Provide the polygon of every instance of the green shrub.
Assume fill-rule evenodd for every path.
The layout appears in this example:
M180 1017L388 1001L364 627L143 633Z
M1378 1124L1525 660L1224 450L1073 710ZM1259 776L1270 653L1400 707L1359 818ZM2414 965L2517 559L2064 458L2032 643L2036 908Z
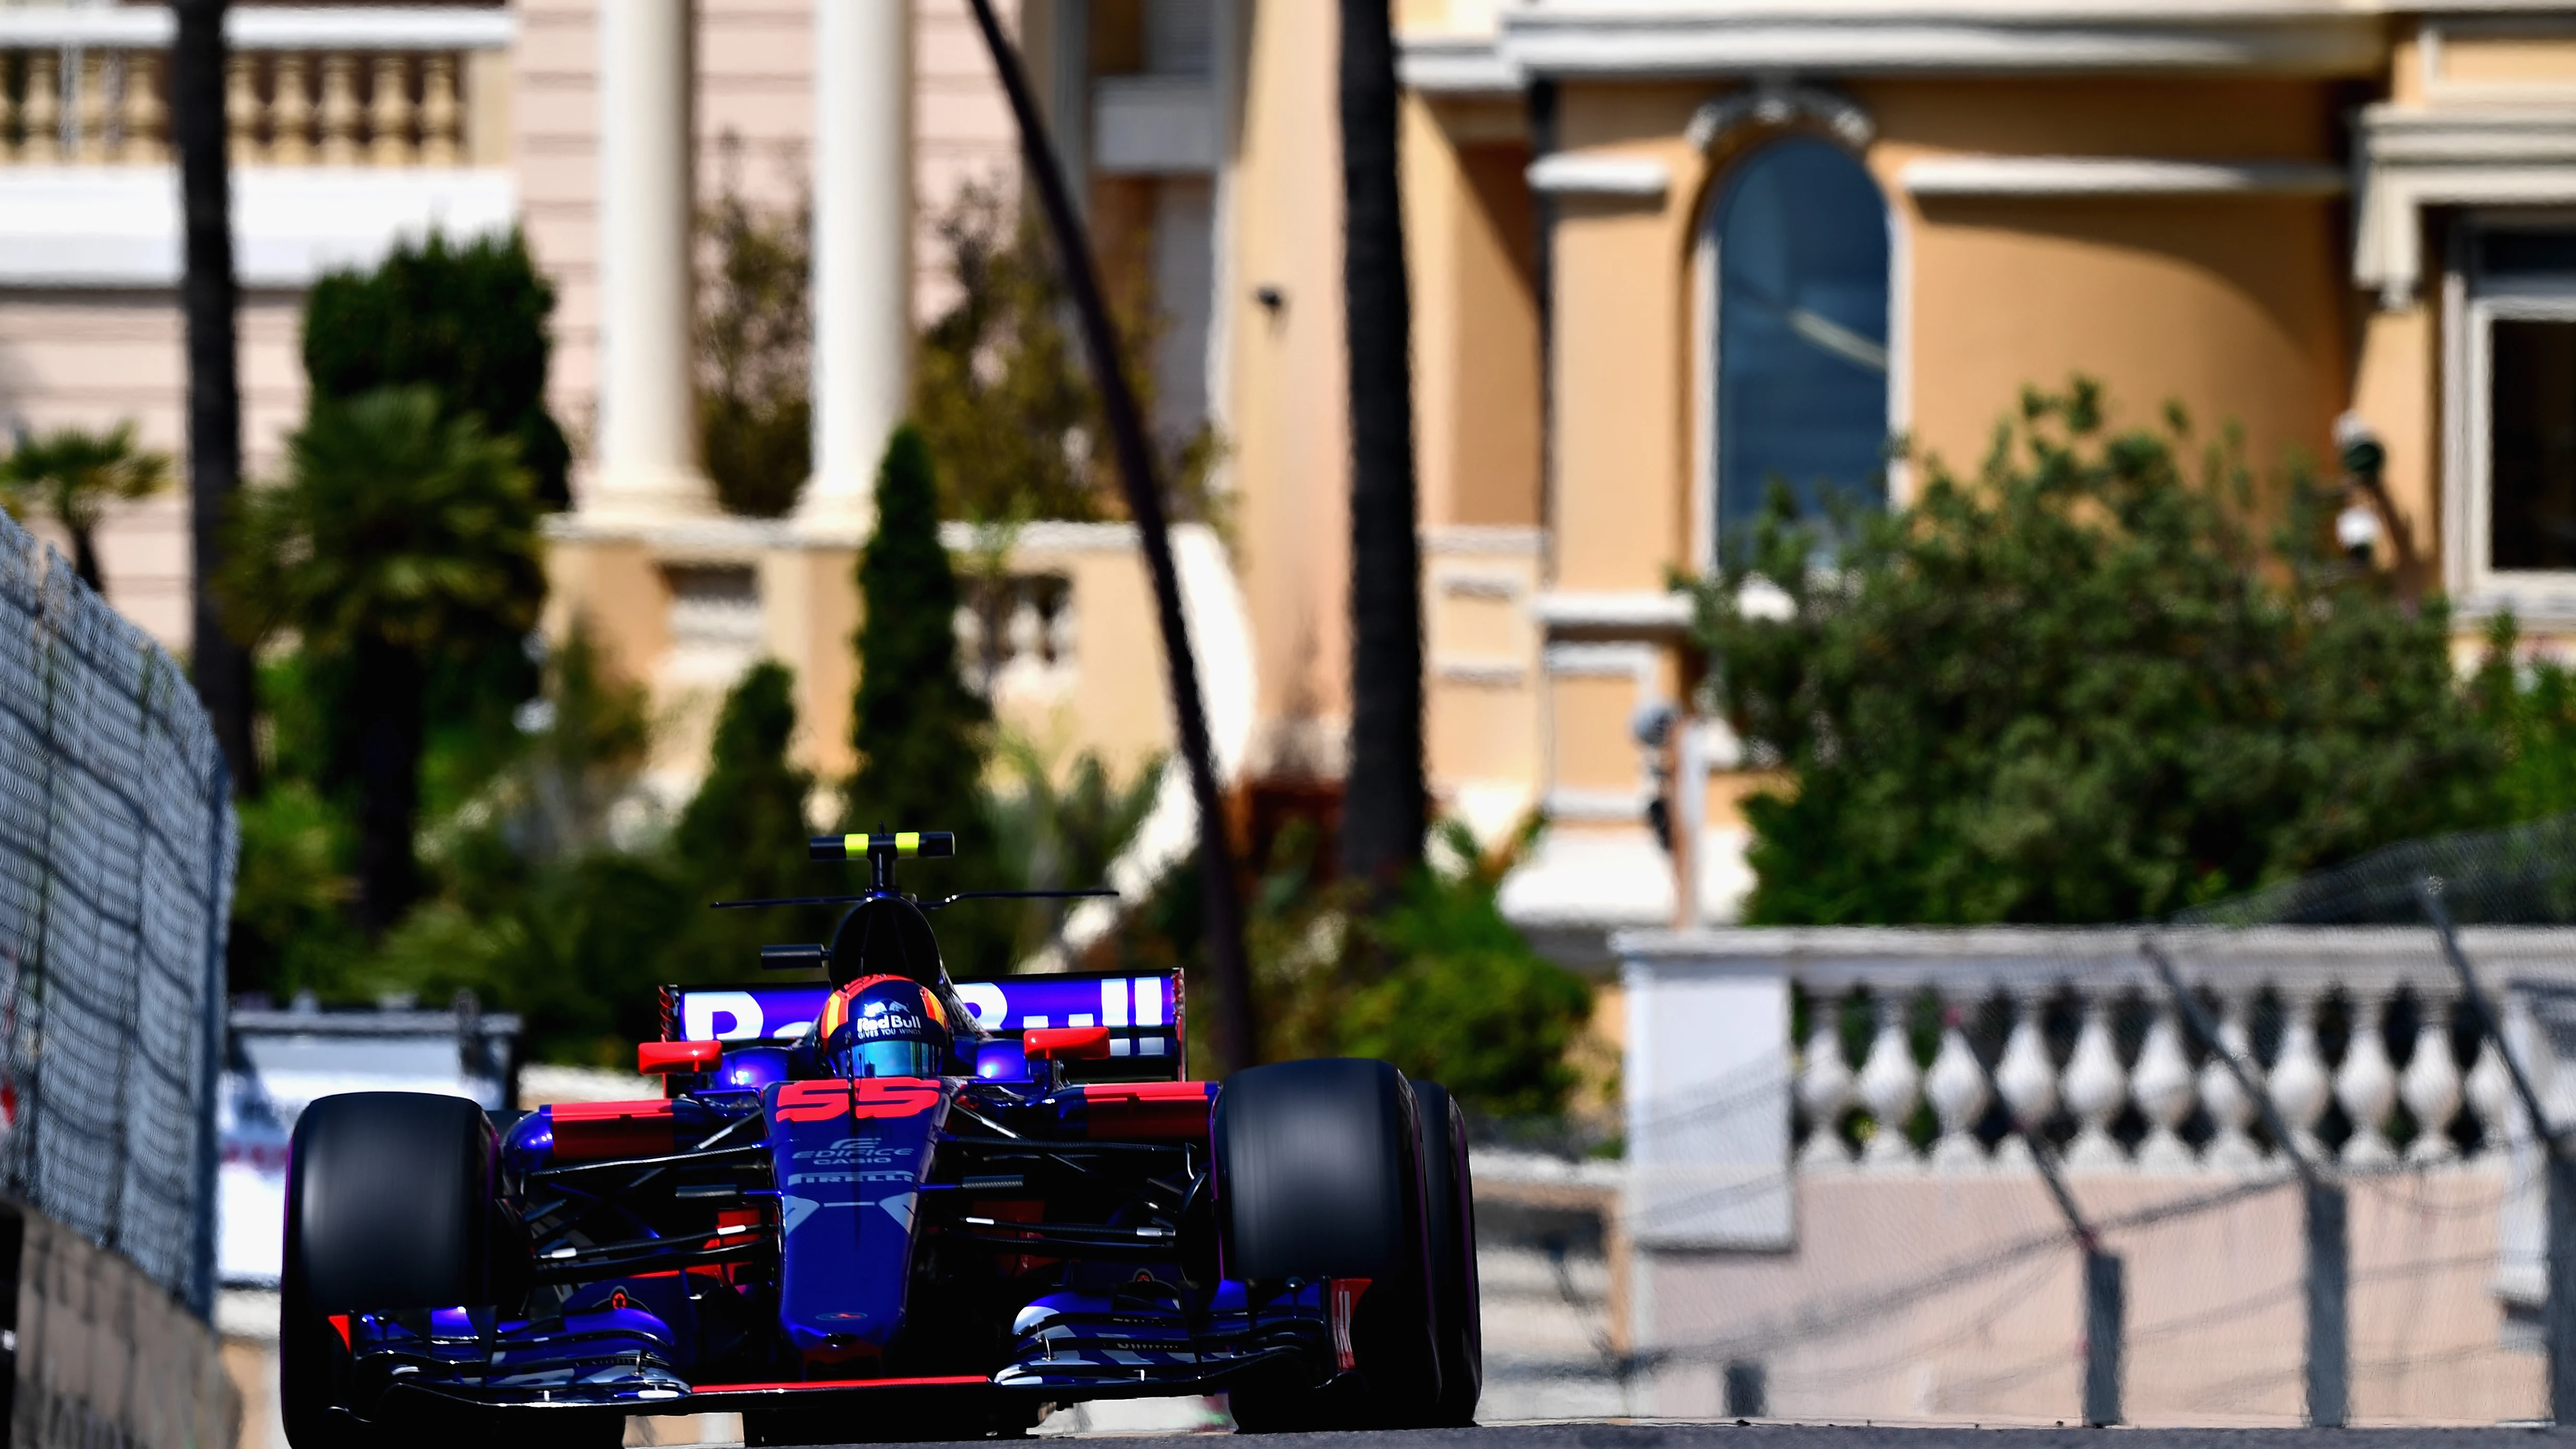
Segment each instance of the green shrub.
M339 271L320 278L306 297L302 346L305 370L315 396L347 400L387 386L424 385L434 389L448 415L475 413L489 433L514 440L543 507L568 507L569 445L544 405L551 358L549 324L556 296L533 264L522 235L486 236L456 246L434 231L423 241L404 241L371 272Z
M2103 922L2142 918L2264 884L2394 841L2492 818L2501 750L2454 676L2444 608L2410 609L2329 546L2321 496L2298 470L2261 500L2233 439L2199 451L2177 412L2161 431L2105 432L2099 389L2079 379L2065 395L2030 395L1973 482L1930 461L1918 499L1904 513L1800 524L1775 507L1748 554L1696 588L1696 640L1709 654L1714 699L1758 761L1781 769L1784 786L1747 802L1756 880L1745 914L1755 923Z
M703 462L721 505L729 512L766 518L790 512L813 467L811 444L810 208L763 214L729 188L700 218L701 253L709 260L701 285L697 337L698 424Z

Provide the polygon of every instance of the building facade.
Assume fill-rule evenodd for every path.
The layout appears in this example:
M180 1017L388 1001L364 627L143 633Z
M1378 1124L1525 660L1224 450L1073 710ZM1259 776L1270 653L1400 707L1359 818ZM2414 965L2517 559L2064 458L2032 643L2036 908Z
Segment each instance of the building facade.
M1495 840L1533 810L1554 827L1507 888L1506 908L1568 959L1601 962L1611 928L1725 920L1742 885L1741 772L1722 727L1689 716L1696 669L1669 574L1707 569L1776 473L1901 507L1916 470L1879 465L1891 440L1970 466L2024 386L2099 377L2128 424L2179 401L2206 433L2238 424L2256 464L2332 456L2346 414L2381 439L2403 565L2459 602L2464 630L2505 606L2546 635L2576 620L2576 200L2576 36L2545 6L2324 0L1707 0L1407 0L1398 7L1424 573L1429 763L1438 806ZM947 304L936 222L968 183L1017 184L1016 134L963 4L821 6L801 0L520 0L513 5L236 9L234 106L249 456L265 467L302 406L295 307L321 268L369 260L405 231L521 226L560 294L553 401L578 450L575 510L554 522L552 629L584 616L674 720L658 774L684 788L720 689L764 653L797 668L808 762L845 769L855 561L876 453L906 397L909 336ZM1153 359L1162 426L1215 425L1231 527L1182 534L1185 584L1224 767L1239 783L1330 791L1347 721L1347 489L1334 11L1254 0L1023 0L1008 11L1107 266L1152 277L1165 322ZM38 427L136 416L157 446L181 443L175 220L158 75L168 18L157 8L0 5L0 418ZM816 473L789 519L726 518L697 470L690 418L691 208L730 188L770 206L815 203ZM1000 552L999 604L960 624L1006 722L1047 749L1140 762L1170 738L1142 566L1123 527L1045 524L956 546ZM175 500L120 515L104 545L110 592L164 635L184 629L185 533ZM1675 773L1680 870L1644 822L1664 776ZM1638 743L1670 711L1667 745Z

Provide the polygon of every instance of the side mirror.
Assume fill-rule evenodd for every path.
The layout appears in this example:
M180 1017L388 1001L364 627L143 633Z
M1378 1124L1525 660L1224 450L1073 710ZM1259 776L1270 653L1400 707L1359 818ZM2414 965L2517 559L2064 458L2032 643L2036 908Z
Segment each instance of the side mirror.
M719 1041L665 1041L640 1043L637 1050L638 1070L644 1074L694 1073L712 1070L720 1063L723 1055L723 1043Z
M1112 1055L1109 1028L1095 1025L1086 1027L1030 1028L1023 1034L1023 1049L1027 1060L1040 1061L1107 1059Z

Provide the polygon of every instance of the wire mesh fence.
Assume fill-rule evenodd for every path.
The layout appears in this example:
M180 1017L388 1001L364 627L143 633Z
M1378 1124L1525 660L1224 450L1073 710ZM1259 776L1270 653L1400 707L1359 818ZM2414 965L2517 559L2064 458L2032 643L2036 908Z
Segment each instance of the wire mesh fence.
M128 1258L202 1317L211 1310L215 1150L212 1109L222 1027L222 958L237 846L226 765L203 710L177 661L77 580L64 559L0 516L0 1051L0 1190Z
M2553 1418L2551 1344L2571 1343L2576 1255L2576 1205L2552 1213L2551 1141L2575 1121L2576 819L2553 822L2416 843L2163 923L2105 929L1738 931L1629 939L1628 1173L1604 1256L1612 1305L1596 1371L1641 1415L1974 1423L2457 1424Z

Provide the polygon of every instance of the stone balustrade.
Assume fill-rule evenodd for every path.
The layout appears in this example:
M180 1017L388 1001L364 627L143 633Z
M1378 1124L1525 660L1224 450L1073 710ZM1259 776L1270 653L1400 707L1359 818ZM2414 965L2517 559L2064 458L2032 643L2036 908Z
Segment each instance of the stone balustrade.
M2252 1091L2194 1038L2133 930L1859 928L1735 929L1625 933L1614 941L1623 963L1627 1221L1641 1246L1775 1250L1795 1241L1795 1183L1819 1173L2028 1173L2031 1161L2014 1122L2033 1122L2073 1174L2270 1175L2287 1171L2253 1091L2263 1092L2308 1160L2345 1172L2491 1165L2528 1158L2530 1133L2504 1061L2463 1013L2458 983L2429 928L2160 931L2156 938L2245 1071ZM2471 927L2460 938L2554 1121L2576 1121L2576 979L2576 930Z
M2018 960L1804 962L1791 969L1808 1021L1793 1067L1796 1161L1801 1170L2027 1166L2028 1150L2012 1123L2040 1123L2071 1171L2248 1172L2280 1168L2257 1101L2221 1059L2198 1044L2170 993L2135 950L2053 956L2044 949ZM2430 931L2393 929L2320 933L2276 930L2178 935L2170 947L2179 970L2247 1076L2310 1159L2358 1170L2448 1162L2501 1153L2520 1113L2503 1059L2476 1030ZM2511 1040L2536 1044L2544 1038L2516 981L2562 980L2573 965L2552 932L2478 932Z
M508 10L456 6L373 10L353 7L235 10L225 95L229 152L236 166L313 167L460 167L498 139L479 135L477 100L497 100L502 80L492 68L515 31ZM155 6L84 9L46 6L0 10L0 166L163 165L172 159L167 52L172 27L167 11Z

